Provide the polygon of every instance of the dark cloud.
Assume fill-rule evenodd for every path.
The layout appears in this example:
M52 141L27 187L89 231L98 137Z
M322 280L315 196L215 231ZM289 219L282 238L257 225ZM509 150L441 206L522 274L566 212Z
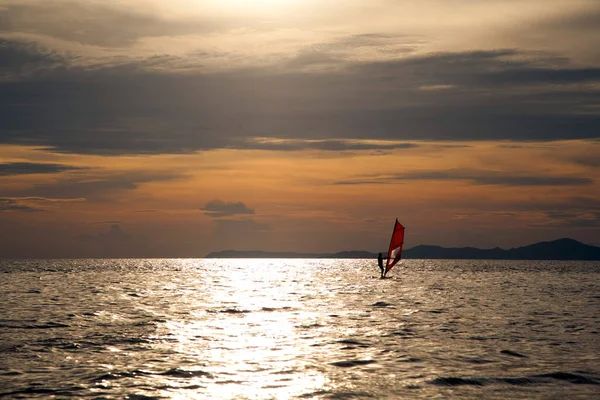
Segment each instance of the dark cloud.
M550 176L522 175L503 173L502 174L489 171L451 170L444 171L427 171L406 173L401 175L368 177L335 182L336 185L387 184L410 180L422 180L451 181L462 180L469 181L476 185L520 186L579 186L592 185L595 180L584 177L562 177Z
M49 72L47 71L66 66L68 62L68 58L53 51L31 42L17 41L0 38L0 83L3 80L14 80Z
M571 215L575 213L579 214L584 213L600 213L600 204L596 198L584 197L569 197L562 199L556 199L536 198L534 197L526 201L511 203L511 208L521 211L545 212L552 213L556 215Z
M368 64L357 67L366 71L377 71L381 74L389 77L398 78L398 72L409 74L421 82L426 79L428 85L451 85L484 88L489 85L498 85L563 84L595 82L600 80L600 68L574 68L569 65L568 60L560 59L539 53L533 53L521 52L515 49L505 49L503 50L481 51L454 53L436 53L393 61Z
M562 68L558 69L542 68L529 68L523 67L482 75L479 77L483 83L504 85L509 84L536 84L540 83L549 84L566 84L596 82L600 80L600 68Z
M600 101L600 91L590 88L580 91L554 85L600 80L600 72L592 67L579 69L515 50L433 54L392 61L364 62L344 69L338 68L306 73L264 68L178 74L174 65L182 60L168 56L128 62L106 67L55 69L51 74L0 83L0 143L44 146L55 152L105 155L183 153L220 148L280 150L313 149L336 151L377 149L415 145L382 145L356 142L365 139L394 140L550 140L599 138L600 114L590 113L586 106ZM256 141L255 138L277 138L298 140L285 142ZM424 86L435 87L452 85L446 90L419 90ZM530 84L538 85L536 91L522 90ZM157 72L160 66L173 71Z
M214 218L227 217L237 215L243 215L254 214L254 210L247 207L244 203L240 202L228 202L220 200L211 200L206 204L204 208L201 208L206 214Z
M593 233L600 228L600 204L597 198L569 196L558 198L544 195L540 196L531 195L528 199L516 200L500 200L490 201L487 196L481 197L476 196L464 198L448 198L442 197L429 203L429 207L437 207L450 210L471 210L453 214L459 218L500 216L515 217L510 225L524 223L530 228L542 228L550 233L554 229L572 229L574 233L584 233L579 228L586 228L587 236L594 237ZM511 231L510 235L520 235L519 231ZM568 189L562 189L564 194L568 194Z
M39 163L19 162L14 162L12 163L0 163L0 176L20 175L31 174L49 174L81 169L81 168L58 164Z
M9 198L0 198L0 212L7 211L35 212L41 211L45 211L43 209L24 204L20 201L15 199Z
M572 213L560 211L550 211L546 212L546 214L549 218L556 219L569 219L575 217L576 215Z
M149 173L122 173L109 176L89 175L82 177L72 177L63 179L50 183L35 184L31 188L14 190L9 192L9 188L5 190L12 196L35 196L53 198L84 198L88 200L99 201L109 200L121 191L135 190L140 184L159 181L167 181L181 178L181 175L162 173Z
M546 222L533 224L532 226L548 228L552 227L557 228L600 228L600 211L592 212L588 210L575 210L570 212L562 212L552 211L544 212L547 218Z
M64 198L29 197L0 197L0 211L18 211L29 212L48 211L48 207L59 203L76 202L82 201L85 199L75 198L72 199Z
M8 69L13 70L21 69L33 65L54 63L64 60L57 53L47 50L34 43L11 40L0 38L0 70Z

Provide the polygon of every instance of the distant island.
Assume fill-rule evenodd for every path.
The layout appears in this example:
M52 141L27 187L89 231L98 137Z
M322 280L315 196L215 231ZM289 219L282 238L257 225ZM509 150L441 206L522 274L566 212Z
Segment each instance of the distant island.
M492 249L480 249L472 247L454 248L447 248L429 245L420 245L403 251L403 258L408 259L494 259L517 260L600 260L600 247L588 245L569 238L565 238L547 242L541 242L521 247L513 248L506 250L497 247ZM345 251L334 253L308 253L286 252L242 251L226 250L208 254L205 258L320 258L375 259L378 254L368 251Z

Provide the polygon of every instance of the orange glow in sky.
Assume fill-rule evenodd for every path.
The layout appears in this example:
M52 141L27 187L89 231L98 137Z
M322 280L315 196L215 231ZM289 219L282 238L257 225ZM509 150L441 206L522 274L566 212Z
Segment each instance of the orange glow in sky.
M130 256L197 257L222 249L327 252L358 249L383 251L396 216L407 228L406 247L422 244L508 248L567 236L597 246L600 229L600 52L593 42L600 29L587 16L600 14L598 1L526 0L512 4L485 1L453 2L374 1L322 2L307 0L212 1L176 0L168 4L152 0L108 1L0 1L0 17L9 27L0 33L0 242L0 257Z

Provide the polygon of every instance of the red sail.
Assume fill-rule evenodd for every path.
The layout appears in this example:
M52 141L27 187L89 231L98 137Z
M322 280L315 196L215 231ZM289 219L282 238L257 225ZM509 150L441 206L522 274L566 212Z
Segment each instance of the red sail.
M392 235L388 252L386 267L385 273L392 269L397 262L401 259L403 243L404 241L405 227L399 223L396 218L394 229Z

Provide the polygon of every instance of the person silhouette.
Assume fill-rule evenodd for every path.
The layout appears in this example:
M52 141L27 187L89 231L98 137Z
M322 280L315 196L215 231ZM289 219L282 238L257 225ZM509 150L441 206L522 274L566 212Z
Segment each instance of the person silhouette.
M381 278L384 278L384 272L383 259L381 251L379 254L378 252L378 265L380 269L381 273Z

